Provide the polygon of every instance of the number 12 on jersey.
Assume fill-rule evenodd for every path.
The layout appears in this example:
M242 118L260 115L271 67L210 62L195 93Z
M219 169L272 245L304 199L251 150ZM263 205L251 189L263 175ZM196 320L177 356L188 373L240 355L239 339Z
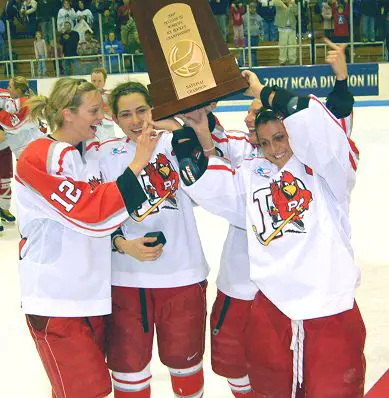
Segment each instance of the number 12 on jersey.
M58 188L60 192L65 193L65 197L70 201L68 201L63 198L56 193L52 193L50 197L52 201L56 201L57 202L64 207L67 212L70 212L78 201L80 199L82 192L80 189L76 188L74 184L68 180L64 180L59 186Z

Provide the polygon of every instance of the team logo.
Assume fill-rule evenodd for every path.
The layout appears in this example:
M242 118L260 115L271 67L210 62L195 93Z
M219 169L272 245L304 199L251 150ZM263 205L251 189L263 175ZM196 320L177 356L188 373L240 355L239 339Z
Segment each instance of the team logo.
M202 48L195 42L191 40L183 40L176 43L175 44L170 51L169 58L169 66L172 71L177 75L181 77L188 78L196 75L200 72L204 65L204 56Z
M289 171L283 171L279 180L271 182L268 187L260 189L253 194L253 201L257 203L261 214L262 222L260 226L253 225L252 228L259 242L267 247L273 239L280 238L288 233L305 233L305 225L303 221L304 214L309 208L309 203L313 200L311 192L307 190L302 180L293 176Z
M113 148L111 152L112 154L113 155L118 155L127 153L127 151L125 147L125 145L123 142L120 146L116 147Z
M101 178L97 178L94 176L91 178L89 178L88 183L90 186L92 190L92 191L97 188L97 186L101 184L102 183L102 179Z
M143 203L141 207L133 213L132 218L136 221L140 222L149 215L158 213L161 208L166 209L177 210L178 208L176 193L179 183L179 176L168 158L163 154L159 153L154 163L150 163L145 167L144 172L141 176L144 189L148 197L147 201Z
M260 166L254 170L254 172L255 174L263 177L270 178L271 173L271 169L267 168L265 168ZM255 157L257 155L252 155L252 157Z

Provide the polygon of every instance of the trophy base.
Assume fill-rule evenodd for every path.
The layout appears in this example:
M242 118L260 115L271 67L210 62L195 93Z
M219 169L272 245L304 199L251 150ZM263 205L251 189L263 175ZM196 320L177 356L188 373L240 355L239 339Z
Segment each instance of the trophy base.
M186 112L200 108L210 102L219 100L232 94L247 90L248 84L241 75L234 57L230 54L210 62L214 76L221 76L223 80L216 82L216 86L210 89L194 94L187 98L177 99L175 95L171 95L172 84L170 78L164 79L154 83L148 85L154 106L152 110L153 120L160 120L177 114Z

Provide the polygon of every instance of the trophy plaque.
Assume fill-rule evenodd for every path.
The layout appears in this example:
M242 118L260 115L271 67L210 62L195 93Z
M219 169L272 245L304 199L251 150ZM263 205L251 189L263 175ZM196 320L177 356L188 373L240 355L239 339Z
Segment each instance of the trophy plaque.
M153 104L153 119L157 120L198 107L226 96L246 89L248 85L242 76L234 56L230 54L211 10L208 0L153 0L132 0L130 8L135 19L141 45L145 59L150 80L149 89Z

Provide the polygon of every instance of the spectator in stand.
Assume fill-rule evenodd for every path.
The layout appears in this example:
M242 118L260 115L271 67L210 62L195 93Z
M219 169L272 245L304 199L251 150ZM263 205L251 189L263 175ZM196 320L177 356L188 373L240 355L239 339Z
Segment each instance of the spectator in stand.
M361 0L360 7L362 18L363 27L362 30L362 41L365 42L369 41L374 43L375 39L375 19L377 15L378 11L378 7L377 0Z
M332 7L329 5L327 0L324 0L322 4L321 10L321 14L323 18L323 25L324 33L325 37L331 39L333 34L334 29L333 24Z
M249 5L249 12L244 14L243 16L244 34L247 47L250 39L250 45L253 47L259 46L260 39L263 37L263 30L262 19L257 12L256 2L252 1ZM251 56L252 66L258 66L257 54L258 50L256 49L251 49ZM250 36L249 38L248 31L249 24L250 26Z
M116 38L114 31L110 31L108 35L108 39L104 43L104 52L106 56L106 65L110 73L118 73L119 71L120 56L124 51L122 43L118 40Z
M126 24L122 26L121 31L121 42L124 47L125 53L131 54L135 54L132 59L135 63L130 65L130 71L144 71L145 69L144 59L139 39L139 37L134 18L130 14L128 20Z
M21 18L19 16L19 8L17 0L8 0L6 3L4 10L4 24L6 20L8 20L10 25L11 36L15 37L16 33L15 18L17 19Z
M361 0L353 0L353 11L354 37L354 41L358 41L357 42L361 41L361 17L360 6Z
M66 21L64 24L64 32L60 35L60 39L59 41L62 48L62 51L65 58L64 61L64 71L65 75L69 76L75 74L77 74L78 70L78 59L74 58L66 59L66 57L73 57L78 55L77 51L79 40L79 34L72 29L72 25L70 21Z
M57 0L38 0L37 3L37 12L36 10L37 21L39 28L42 33L42 37L46 42L48 44L53 44L53 31L52 18L57 12Z
M4 38L5 29L5 25L2 19L0 19L0 61L6 60L8 58L6 52L6 48Z
M71 29L73 29L75 25L76 21L76 15L75 11L70 5L70 1L68 0L64 0L63 3L63 7L58 11L57 22L57 28L58 32L65 32L65 22L69 22L71 26Z
M85 9L85 4L83 0L79 0L78 3L78 10L76 14L77 23L74 29L76 31L79 33L80 39L81 41L85 40L85 31L88 30L92 30L93 22L93 16L90 10L86 8Z
M120 27L118 27L117 17L117 13L120 2L119 2L115 0L111 0L107 3L109 4L108 8L110 12L110 14L114 19L116 28L115 29L115 35L118 37L120 37Z
M45 40L42 37L42 33L38 30L35 35L34 46L35 57L37 60L37 73L38 77L41 77L46 76L46 58L48 57L47 52L47 48Z
M226 42L227 42L228 31L227 28L227 11L229 4L228 5L228 0L210 0L210 5L214 15L217 23L221 31L223 37Z
M349 3L347 1L343 6L343 3L339 3L335 0L332 4L332 13L334 20L334 34L332 40L335 43L347 43L349 40L349 27L348 20L350 13ZM346 61L350 63L350 57L348 48L346 48Z
M20 16L22 20L24 25L26 25L27 31L28 36L32 38L34 37L37 29L37 16L36 18L37 2L34 0L24 0L21 7L20 12Z
M387 61L389 61L389 2L388 0L384 0L382 6L383 6L384 24L384 33L387 51Z
M111 32L116 30L116 21L114 17L110 14L110 11L108 7L107 9L105 9L103 14L102 17L102 25L104 40L108 40L108 34Z
M116 22L117 28L120 32L122 26L127 23L129 15L130 15L130 1L128 0L123 0L123 4L122 5L118 7L117 11Z
M243 20L243 16L246 11L244 6L242 2L238 0L234 0L231 5L230 12L233 27L234 39L234 46L237 48L243 48L245 45L244 37ZM239 58L239 66L244 66L244 60L242 63L242 51Z
M98 41L93 38L91 29L85 32L85 41L79 41L77 49L77 54L80 56L85 56L98 55L100 52L100 45ZM86 58L80 58L80 70L81 74L86 74L84 75L90 74L91 70L97 65L98 61L97 57L90 57Z
M296 64L296 47L293 47L297 44L296 35L296 28L298 9L295 0L274 0L274 4L276 8L276 12L275 23L278 28L279 36L279 61L280 65L292 64Z
M385 41L385 16L386 18L385 11L385 5L389 4L389 0L378 0L378 9L376 21L375 25L376 27L376 40L383 41Z
M257 12L262 18L263 22L264 40L266 42L271 41L277 41L278 37L278 33L277 29L275 25L275 21L276 9L274 5L273 0L257 0L258 4L257 5Z
M104 0L92 0L90 7L89 7L92 13L93 17L93 23L92 30L94 33L95 38L99 38L100 31L99 24L99 14L103 14L104 10L108 7L108 3Z

